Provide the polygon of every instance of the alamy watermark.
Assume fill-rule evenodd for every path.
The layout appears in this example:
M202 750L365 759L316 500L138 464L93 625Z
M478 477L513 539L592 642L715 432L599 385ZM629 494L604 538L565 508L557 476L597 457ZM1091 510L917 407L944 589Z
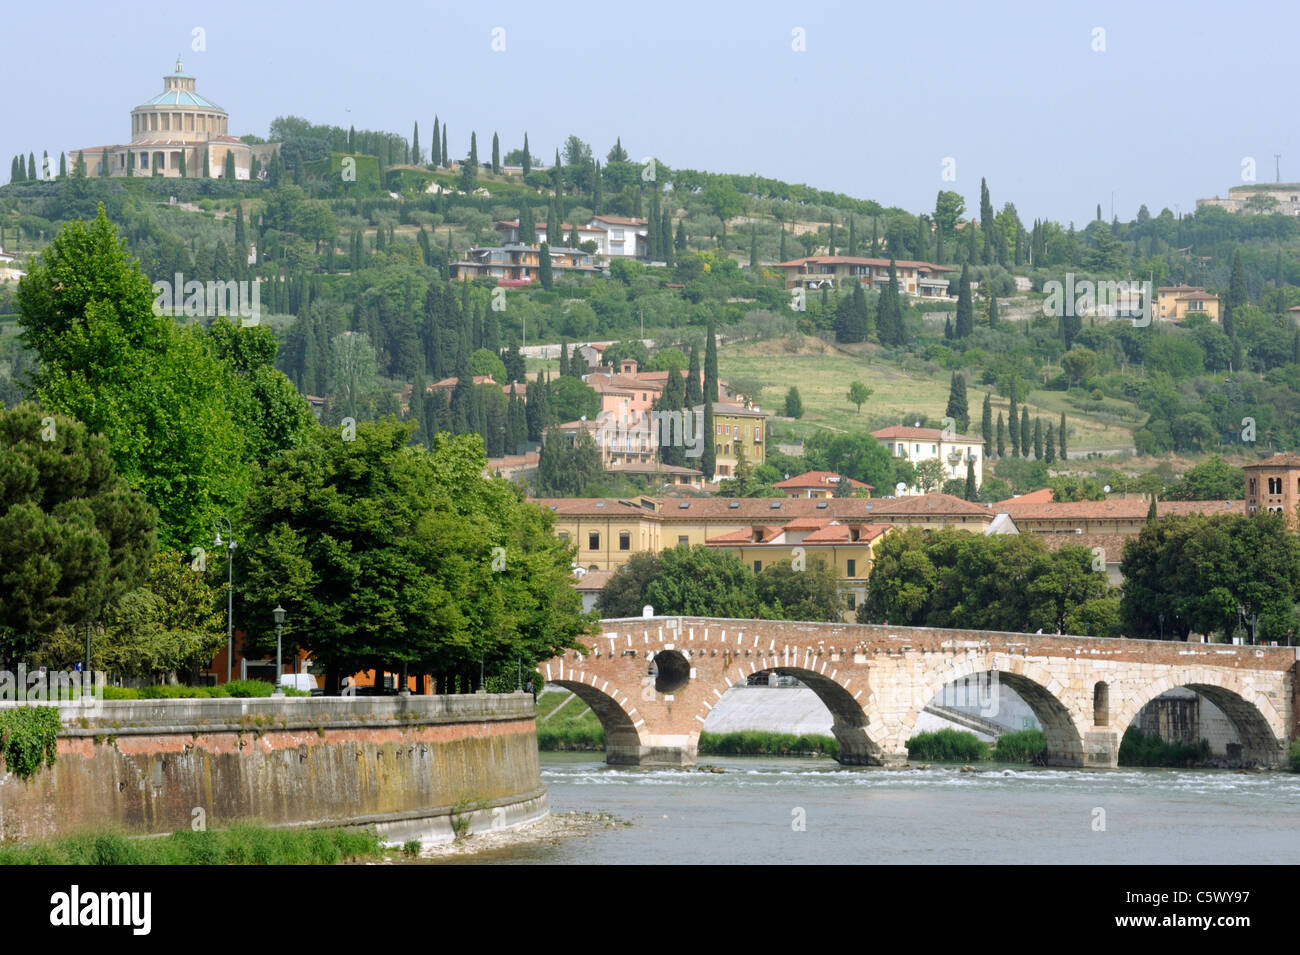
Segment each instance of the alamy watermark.
M1043 285L1047 296L1043 303L1043 315L1054 317L1101 315L1114 318L1130 318L1134 327L1145 327L1151 324L1152 286L1151 281L1096 281L1088 279L1075 280L1074 273L1066 273L1065 283L1055 280L1048 281Z
M622 417L603 410L597 418L597 441L614 453L640 451L650 452L662 447L684 447L686 458L699 458L703 456L704 436L703 411L690 412L679 410L663 411L655 410L628 417Z
M25 663L19 663L16 671L0 670L0 702L44 702L77 704L88 708L96 706L102 701L107 679L105 671L54 671L42 666L29 670Z
M174 281L160 280L151 284L154 292L153 313L157 316L186 317L215 316L240 317L242 327L258 326L260 319L260 279L232 281L209 281L205 283L195 280L185 281L183 273L174 274Z

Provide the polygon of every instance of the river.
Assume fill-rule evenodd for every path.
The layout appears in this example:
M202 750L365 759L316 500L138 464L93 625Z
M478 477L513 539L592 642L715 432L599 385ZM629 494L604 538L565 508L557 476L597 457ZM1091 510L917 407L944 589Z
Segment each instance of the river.
M517 846L447 861L520 864L679 863L967 863L1200 864L1300 862L1300 776L1282 772L1241 774L1236 771L1147 769L1077 770L981 763L965 774L959 765L933 764L927 770L844 767L830 760L705 757L702 762L725 770L719 773L605 765L602 754L543 753L540 760L552 811L611 813L620 824L549 844Z

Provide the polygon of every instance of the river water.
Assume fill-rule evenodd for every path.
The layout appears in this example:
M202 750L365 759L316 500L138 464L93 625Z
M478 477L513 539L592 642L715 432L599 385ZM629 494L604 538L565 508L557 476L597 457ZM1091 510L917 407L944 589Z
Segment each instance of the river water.
M959 765L932 764L929 769L893 770L869 767L843 767L831 760L705 757L702 762L721 768L723 773L607 766L601 754L542 753L541 765L552 811L610 812L620 824L549 844L508 848L455 861L522 864L605 863L886 863L971 864L1300 863L1300 776L1282 772L1241 774L1234 771L1148 769L1074 770L982 763L966 774Z

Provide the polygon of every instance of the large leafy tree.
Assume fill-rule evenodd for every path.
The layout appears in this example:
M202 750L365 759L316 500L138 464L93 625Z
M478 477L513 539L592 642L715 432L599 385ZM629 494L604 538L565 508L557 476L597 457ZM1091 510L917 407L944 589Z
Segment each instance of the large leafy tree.
M249 502L248 568L243 586L252 646L268 650L275 645L271 609L279 602L288 612L285 637L307 649L326 669L328 686L335 687L341 673L373 668L435 674L442 688L459 674L462 689L476 684L480 663L490 668L515 659L527 664L576 646L591 624L568 580L572 557L569 547L551 534L549 513L523 500L521 492L506 482L481 477L486 460L479 436L437 434L433 453L409 445L411 426L389 421L358 424L353 440L344 440L338 431L319 429L306 442L271 461Z
M135 260L129 257L101 206L95 222L73 221L64 226L20 285L17 298L23 343L39 357L39 367L33 377L36 394L43 407L72 416L106 437L119 473L160 511L162 541L187 549L194 540L206 538L215 513L238 510L249 480L247 436L240 430L230 406L240 388L198 326L178 327L168 315L154 315L152 287Z
M755 608L755 585L753 573L731 552L702 545L691 547L677 547L662 552L659 572L648 582L645 591L645 603L651 605L657 614L682 614L740 618L752 616Z
M156 511L117 474L105 439L76 421L23 404L10 411L0 411L0 634L7 634L6 656L52 636L60 627L73 627L97 620L112 601L143 581L156 545Z
M796 571L789 559L763 567L755 578L755 593L758 616L762 618L810 621L841 621L842 603L834 571L827 567L810 567Z

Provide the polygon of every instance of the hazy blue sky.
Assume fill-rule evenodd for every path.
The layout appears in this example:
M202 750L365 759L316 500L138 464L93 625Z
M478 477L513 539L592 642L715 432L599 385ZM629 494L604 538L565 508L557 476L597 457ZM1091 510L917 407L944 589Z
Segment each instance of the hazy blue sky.
M327 1L303 3L11 5L0 27L0 76L5 94L0 116L0 158L127 142L130 109L157 92L178 51L204 94L230 112L232 132L266 135L269 121L280 114L408 134L417 119L426 148L435 112L449 125L452 154L465 156L472 127L485 157L496 130L504 151L519 146L526 129L534 153L549 158L568 133L577 133L602 157L618 135L634 159L653 153L671 166L772 176L919 211L932 209L939 188L956 188L977 211L980 176L987 176L995 206L1013 200L1026 223L1038 216L1086 223L1099 203L1128 220L1141 204L1190 211L1197 200L1241 183L1243 157L1255 157L1260 181L1274 180L1274 153L1281 153L1282 180L1300 180L1300 146L1293 104L1300 5L1293 3L840 3L400 3ZM945 156L956 160L956 183L940 180ZM504 28L505 51L491 49L496 27ZM806 50L792 50L794 29L804 30ZM195 27L203 29L206 50L192 50ZM1096 27L1104 30L1104 51L1096 52Z

